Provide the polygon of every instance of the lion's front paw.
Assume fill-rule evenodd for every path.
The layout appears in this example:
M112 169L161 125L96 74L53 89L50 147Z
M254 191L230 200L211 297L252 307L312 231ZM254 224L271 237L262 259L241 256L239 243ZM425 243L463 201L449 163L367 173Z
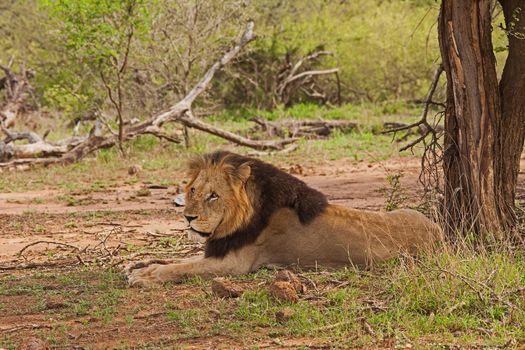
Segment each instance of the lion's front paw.
M135 268L131 268L127 269L126 273L127 281L130 286L139 286L146 287L161 283L166 281L162 276L162 269L165 265L157 264L151 264L144 267L139 266L135 265Z

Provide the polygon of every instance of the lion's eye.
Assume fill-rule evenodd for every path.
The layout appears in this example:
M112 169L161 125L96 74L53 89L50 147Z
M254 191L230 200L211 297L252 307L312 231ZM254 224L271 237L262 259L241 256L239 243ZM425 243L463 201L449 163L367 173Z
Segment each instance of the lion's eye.
M220 197L214 192L212 192L209 197L209 200L212 201L216 200Z
M193 195L195 193L195 189L193 186L190 190L190 191Z

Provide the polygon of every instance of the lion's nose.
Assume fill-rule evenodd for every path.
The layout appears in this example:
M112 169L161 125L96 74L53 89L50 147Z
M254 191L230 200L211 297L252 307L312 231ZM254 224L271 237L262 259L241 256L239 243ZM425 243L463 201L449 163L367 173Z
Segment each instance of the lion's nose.
M193 216L185 215L184 216L188 222L189 223L193 220L197 218L197 216Z

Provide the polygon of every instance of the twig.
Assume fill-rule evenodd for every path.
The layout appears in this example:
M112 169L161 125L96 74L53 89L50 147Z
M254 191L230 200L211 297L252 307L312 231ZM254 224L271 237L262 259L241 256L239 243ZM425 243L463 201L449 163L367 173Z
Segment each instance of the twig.
M21 264L17 264L10 266L0 266L0 271L12 271L29 269L48 268L53 268L68 267L73 265L76 260L72 260L74 261L64 261L52 263L46 262L48 263L35 264L37 263Z
M416 122L387 130L382 132L383 134L394 133L401 131L408 130L412 128L417 127L423 128L422 134L419 138L405 146L400 149L400 152L412 148L417 144L423 140L431 133L435 134L436 132L433 127L429 124L427 120L428 116L429 108L432 103L432 98L438 85L439 79L441 75L444 70L443 64L439 64L436 69L428 92L426 97L423 102L424 102L424 107L420 119Z
M343 321L332 324L319 327L318 327L313 330L317 331L321 331L328 330L341 326L353 323L353 322L361 320L360 319L359 317L358 319L352 320Z
M451 271L440 266L438 266L437 271L447 274L460 280L464 283L473 291L477 294L481 302L487 303L487 300L483 296L480 289L475 287L476 285L489 292L492 299L507 306L512 309L516 309L518 307L507 300L503 299L502 295L497 294L494 289L490 287L485 283L457 273ZM434 270L436 269L428 268L430 270Z
M53 241L45 241L41 240L41 241L32 242L21 249L17 254L17 256L21 256L25 250L26 250L30 247L39 244L53 244L68 247L75 249L76 251L80 251L80 248L77 247L73 245L65 243Z
M0 328L0 332L5 333L12 333L20 330L27 329L40 329L44 328L48 329L52 329L53 327L49 325L39 324L28 324L24 325L21 325L9 328Z

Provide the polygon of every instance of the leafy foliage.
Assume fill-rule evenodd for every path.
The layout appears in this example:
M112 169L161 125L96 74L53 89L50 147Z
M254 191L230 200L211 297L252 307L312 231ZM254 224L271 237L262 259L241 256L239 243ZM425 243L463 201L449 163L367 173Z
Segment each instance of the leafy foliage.
M200 108L208 111L217 107L274 109L283 107L275 92L283 70L313 52L321 50L333 53L304 63L300 70L340 68L340 87L334 75L319 76L312 79L323 98L307 95L300 89L293 90L288 106L298 103L336 103L339 92L343 102L362 103L392 102L419 99L424 95L439 55L435 31L439 4L427 0L393 1L365 0L330 2L319 0L277 1L211 0L101 0L25 0L7 2L4 6L6 15L0 21L0 62L6 62L14 56L16 64L25 64L36 71L35 86L40 104L56 115L56 111L71 119L91 114L98 109L112 116L114 109L100 75L104 73L110 88L116 89L115 65L120 67L128 54L127 70L120 76L126 118L143 117L165 108L181 98L232 40L249 17L255 20L258 39L215 79L206 97L198 101ZM506 40L504 31L496 29L494 33L495 48L504 48ZM498 60L504 60L506 52L497 52ZM132 33L129 51L127 43ZM501 14L494 22L501 21Z

